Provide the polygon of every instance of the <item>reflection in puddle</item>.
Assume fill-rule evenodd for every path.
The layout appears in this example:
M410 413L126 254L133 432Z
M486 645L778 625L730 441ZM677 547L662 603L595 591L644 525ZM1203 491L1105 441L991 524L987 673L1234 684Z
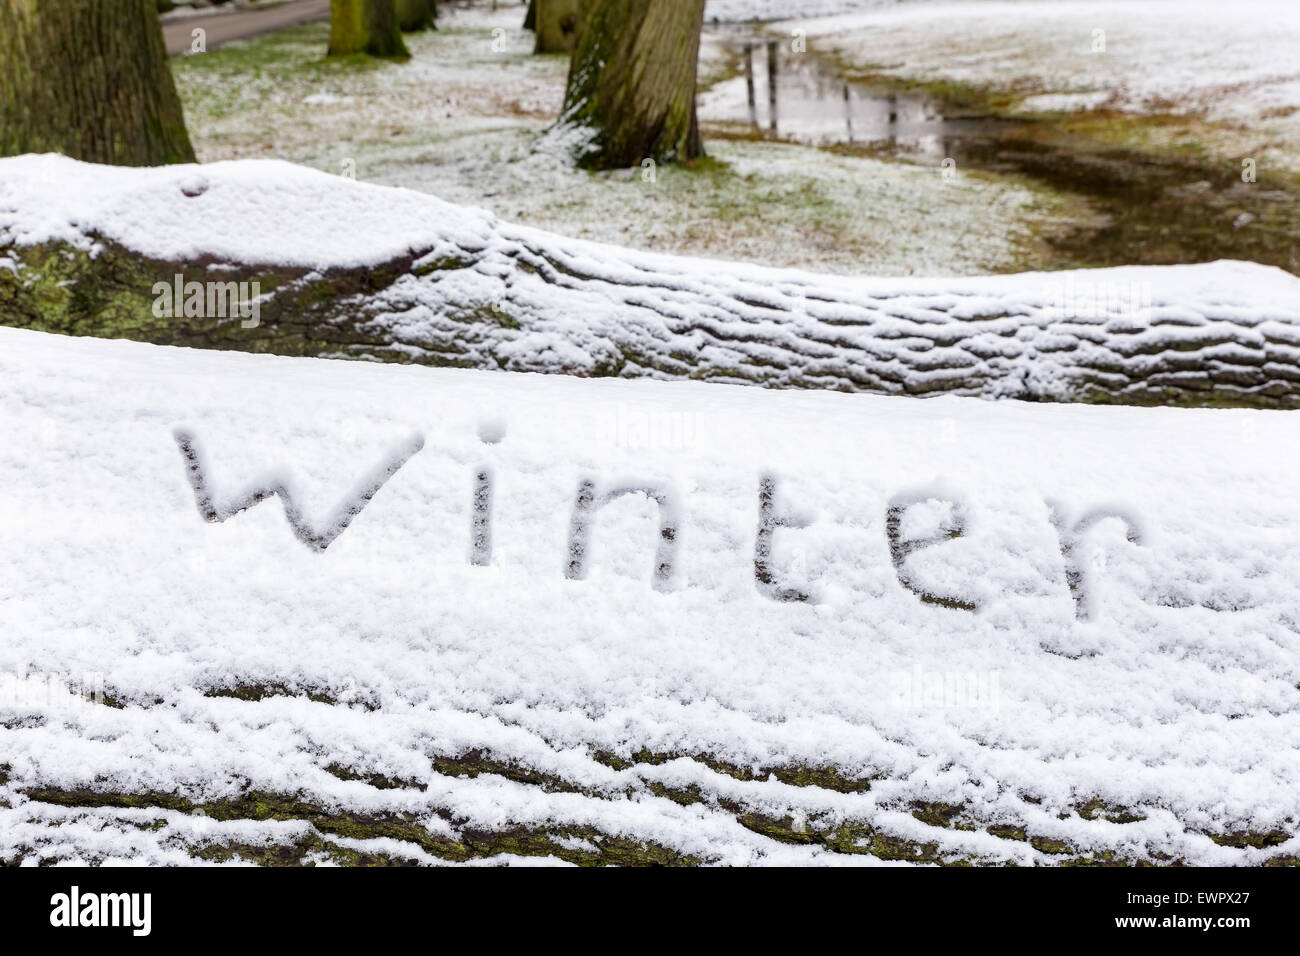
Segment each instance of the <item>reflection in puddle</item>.
M1105 117L1094 120L1092 134L1043 117L1012 118L983 115L919 92L844 80L835 61L810 50L795 51L788 37L777 39L743 28L710 30L705 39L727 51L739 68L734 78L719 82L698 97L700 120L737 131L820 147L853 147L848 152L871 156L888 155L920 166L985 170L1000 176L1028 177L1055 192L1084 197L1097 214L1050 238L1055 257L1038 268L1070 268L1240 259L1275 265L1300 276L1300 197L1290 179L1274 177L1269 188L1243 184L1236 165L1211 162L1183 150L1122 148L1104 131Z
M818 146L845 144L888 147L938 161L950 154L950 139L989 134L998 126L997 121L984 118L951 118L943 115L941 102L921 93L899 93L841 79L833 68L810 53L791 52L787 41L752 39L724 41L742 62L743 75L716 85L701 97L700 110L703 121L751 125L754 130Z

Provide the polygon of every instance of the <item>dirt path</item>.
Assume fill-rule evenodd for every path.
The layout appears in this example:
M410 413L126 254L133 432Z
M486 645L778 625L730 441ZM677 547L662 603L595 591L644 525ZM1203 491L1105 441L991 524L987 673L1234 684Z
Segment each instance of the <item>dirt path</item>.
M215 13L211 15L175 18L163 23L164 36L169 56L186 54L191 48L193 28L203 28L206 32L206 49L212 50L232 41L259 35L310 22L327 19L330 14L330 0L294 0L264 9L252 9L229 13Z

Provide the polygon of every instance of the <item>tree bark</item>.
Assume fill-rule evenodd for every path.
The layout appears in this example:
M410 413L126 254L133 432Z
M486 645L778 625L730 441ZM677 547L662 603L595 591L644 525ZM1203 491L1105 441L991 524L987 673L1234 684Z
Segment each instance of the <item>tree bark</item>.
M410 57L401 35L396 0L331 0L331 34L328 56L363 54L379 57Z
M536 30L537 7L538 0L529 0L524 22L523 27L524 30Z
M195 161L168 61L154 0L97 0L92 4L75 0L0 0L0 155L54 151L85 161L119 165L148 166Z
M396 0L396 9L400 30L404 32L414 32L433 28L436 18L436 0Z
M536 17L535 21L536 39L535 54L572 52L578 12L578 0L536 0Z
M587 128L591 132L575 159L587 168L620 168L643 164L648 158L658 162L687 161L703 155L696 112L696 71L705 0L580 0L575 43L561 125ZM542 0L539 15L547 4Z

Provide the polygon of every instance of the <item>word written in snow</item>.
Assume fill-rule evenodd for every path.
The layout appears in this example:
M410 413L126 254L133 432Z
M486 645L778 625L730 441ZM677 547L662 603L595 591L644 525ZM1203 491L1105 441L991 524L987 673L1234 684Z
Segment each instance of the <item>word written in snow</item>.
M361 477L320 528L309 523L287 480L276 477L246 488L220 504L210 486L208 465L198 438L186 429L173 432L199 512L206 522L221 523L272 497L279 498L294 536L313 551L325 552L393 476L424 446L423 436L414 435L393 448L381 463ZM942 493L915 492L893 497L886 510L885 529L891 562L899 583L925 602L968 611L978 611L979 603L959 595L940 594L920 583L907 564L912 555L964 535L967 521L961 503ZM570 520L565 578L585 580L589 569L589 542L599 509L626 495L641 494L658 505L659 525L652 581L655 590L671 590L677 564L679 509L670 488L646 484L603 485L594 478L584 478L579 485ZM764 474L758 488L758 516L753 555L753 572L757 590L776 602L815 602L814 588L778 582L773 558L777 530L808 528L812 519L787 505L778 505L777 478ZM1144 542L1140 522L1119 509L1094 509L1071 521L1059 503L1048 502L1064 563L1066 581L1074 597L1077 617L1083 621L1095 617L1097 572L1081 559L1085 537L1102 520L1113 517L1125 523L1128 541L1138 546ZM494 469L487 463L475 468L472 490L469 562L476 566L490 566L493 550ZM937 533L926 537L906 537L903 533L904 517L913 506L935 501L951 506L951 521ZM490 447L504 440L504 426L496 423L481 425L478 438Z

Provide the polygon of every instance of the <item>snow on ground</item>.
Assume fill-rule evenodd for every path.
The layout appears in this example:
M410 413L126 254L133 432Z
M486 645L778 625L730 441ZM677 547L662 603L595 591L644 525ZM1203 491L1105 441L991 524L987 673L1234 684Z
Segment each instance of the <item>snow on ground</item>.
M807 31L809 44L833 47L848 64L881 74L930 82L945 80L1017 93L1025 110L1070 110L1104 105L1128 111L1200 115L1231 126L1237 136L1221 135L1213 145L1228 156L1267 158L1294 171L1300 171L1296 156L1300 141L1300 5L1290 0L1261 0L1244 10L1217 0L960 0L953 2L895 4L839 16L801 20L792 25Z
M413 59L366 68L322 62L328 26L319 25L172 62L199 159L281 158L364 181L418 189L455 203L485 206L505 218L573 236L655 251L741 259L772 265L885 275L1007 272L1052 259L1054 252L1045 237L1097 219L1082 200L1056 196L1019 178L972 173L945 187L939 168L832 154L812 147L717 138L704 115L709 154L730 168L660 168L651 183L638 174L588 174L537 144L560 111L568 66L564 57L532 55L532 35L522 31L518 9L450 8L438 31L407 36ZM704 83L725 67L721 48L706 42L701 68ZM991 214L999 216L1001 229L982 228Z
M301 821L216 820L167 810L66 808L26 796L33 788L174 792L198 801L262 790L356 813L409 812L437 835L510 826L589 827L724 863L834 862L824 848L781 844L739 824L741 812L796 819L813 834L859 822L962 858L1051 863L1054 844L996 837L982 828L997 823L1089 853L1180 857L1196 863L1252 863L1300 849L1294 835L1271 849L1230 849L1206 834L1294 829L1300 805L1300 499L1278 491L1300 465L1300 420L1288 413L1109 408L909 399L383 366L191 351L0 329L0 672L6 680L0 705L0 856L176 863L212 842L292 840L310 827ZM825 766L876 779L865 793L734 777L690 758L697 754L738 767ZM475 750L562 779L574 791L434 772L431 759ZM912 816L916 802L962 805L974 829L937 827ZM238 684L297 688L298 695L252 701L205 695ZM53 693L50 682L101 688L124 706L104 706ZM1077 808L1095 798L1142 818L1125 824L1086 818ZM329 764L409 782L390 790L327 773ZM652 792L661 785L703 796L687 806ZM257 487L281 496L235 513ZM393 843L394 854L431 863L415 845ZM621 770L593 758L599 750L633 761ZM635 763L641 748L679 759Z

